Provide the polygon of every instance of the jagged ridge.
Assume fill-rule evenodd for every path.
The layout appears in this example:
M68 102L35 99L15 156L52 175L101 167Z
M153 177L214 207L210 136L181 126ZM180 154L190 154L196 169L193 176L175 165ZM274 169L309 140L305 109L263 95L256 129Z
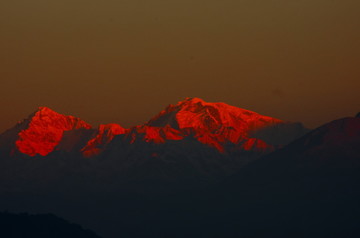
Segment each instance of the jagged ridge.
M270 143L275 134L272 128L284 125L293 125L278 119L261 115L257 113L222 103L209 103L197 98L187 98L174 105L170 105L164 110L144 124L126 129L117 124L100 125L95 131L89 124L78 118L71 116L62 115L46 107L41 107L27 119L21 122L17 126L0 136L0 142L9 141L14 144L13 150L31 156L40 155L44 157L55 150L64 150L68 152L75 148L86 157L91 157L100 154L113 139L118 135L124 134L124 140L131 144L138 140L152 143L164 143L169 140L182 140L187 137L192 137L202 143L215 148L220 152L225 153L228 149L263 152L273 151L278 143ZM266 141L257 136L258 131L262 131L267 128L271 133L265 132ZM286 143L300 135L303 128L299 127L300 134L295 136L292 131ZM63 141L64 131L66 134ZM82 144L81 149L77 148Z

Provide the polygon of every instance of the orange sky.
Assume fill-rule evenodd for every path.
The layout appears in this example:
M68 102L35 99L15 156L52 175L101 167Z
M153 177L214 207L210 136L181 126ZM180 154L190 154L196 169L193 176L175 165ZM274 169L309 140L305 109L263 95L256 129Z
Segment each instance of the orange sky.
M311 128L336 118L355 115L360 109L360 1L356 0L154 0L110 0L106 1L92 0L67 0L59 1L37 0L0 1L0 105L2 112L0 123L0 132L11 127L19 120L24 118L39 106L47 106L61 113L75 115L92 124L115 122L127 127L145 122L169 104L174 103L186 97L200 97L207 101L219 101L285 120L300 121Z

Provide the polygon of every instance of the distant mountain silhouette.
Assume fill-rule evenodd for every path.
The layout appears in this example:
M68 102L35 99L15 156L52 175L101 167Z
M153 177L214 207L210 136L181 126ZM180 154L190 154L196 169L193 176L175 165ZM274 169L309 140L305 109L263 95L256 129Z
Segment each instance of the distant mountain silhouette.
M0 237L9 238L77 238L101 238L94 233L94 232L87 230L82 229L79 225L72 224L62 219L50 214L38 215L32 215L24 213L20 214L13 214L5 212L1 212L0 215Z

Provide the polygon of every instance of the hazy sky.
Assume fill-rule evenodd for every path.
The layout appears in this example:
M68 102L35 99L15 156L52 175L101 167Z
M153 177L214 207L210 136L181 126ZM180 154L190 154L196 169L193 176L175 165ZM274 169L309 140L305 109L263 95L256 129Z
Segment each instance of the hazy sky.
M0 1L0 104L1 110L0 131L9 128L40 106L47 106L61 113L75 115L92 124L115 122L127 127L145 122L165 107L187 97L200 97L207 101L219 101L285 120L300 121L311 128L336 118L355 115L360 109L360 0L101 0L63 0L59 1L39 0Z

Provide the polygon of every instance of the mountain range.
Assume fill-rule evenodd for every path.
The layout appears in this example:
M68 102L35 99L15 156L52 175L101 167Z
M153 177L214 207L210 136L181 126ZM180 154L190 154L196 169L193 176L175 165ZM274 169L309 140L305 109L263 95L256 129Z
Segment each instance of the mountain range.
M9 130L0 135L0 208L16 212L53 213L91 229L105 237L215 237L358 237L360 217L360 115L335 120L313 130L306 129L299 123L288 122L222 103L209 103L197 98L187 98L174 105L170 105L144 124L125 129L117 124L101 125L95 128L79 118L59 114L46 107L41 108Z
M293 123L266 116L247 110L228 105L224 103L209 103L197 98L187 98L174 105L170 105L165 109L144 124L125 129L118 124L111 124L101 125L96 128L78 118L60 114L46 107L41 107L27 118L21 121L15 126L0 135L0 150L3 156L30 157L47 157L52 154L61 152L71 154L76 154L80 157L89 158L102 156L106 157L110 155L106 151L113 151L121 145L131 148L133 144L144 142L154 146L172 143L188 143L192 141L202 147L214 148L220 156L247 152L255 157L274 151L306 133L308 130L299 123ZM151 154L142 155L148 157L160 157L164 155L156 152L148 152Z

